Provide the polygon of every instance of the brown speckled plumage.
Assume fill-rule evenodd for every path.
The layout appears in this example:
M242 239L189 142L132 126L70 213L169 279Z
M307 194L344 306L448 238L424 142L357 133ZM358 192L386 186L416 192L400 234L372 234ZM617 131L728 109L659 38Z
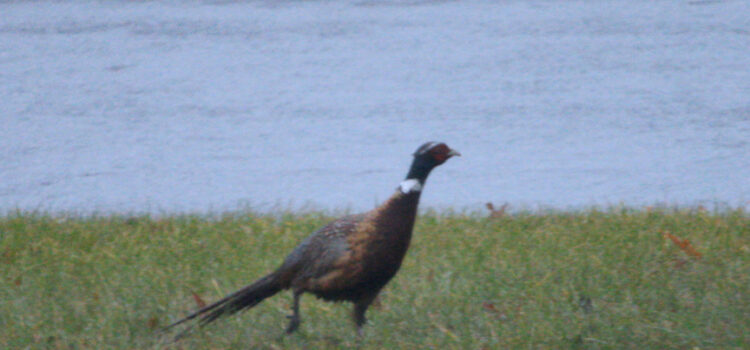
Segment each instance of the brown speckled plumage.
M295 297L287 333L293 332L299 326L299 298L306 292L328 301L350 301L354 303L354 318L358 331L365 322L365 312L378 293L398 271L409 246L421 192L417 190L406 193L397 190L385 203L367 213L342 217L314 232L294 249L276 271L206 307L199 310L167 327L169 328L198 317L200 326L218 318L253 306L283 289L291 289ZM458 153L448 148L445 144L432 142L422 145L415 154L407 179L419 181L421 187L432 169Z

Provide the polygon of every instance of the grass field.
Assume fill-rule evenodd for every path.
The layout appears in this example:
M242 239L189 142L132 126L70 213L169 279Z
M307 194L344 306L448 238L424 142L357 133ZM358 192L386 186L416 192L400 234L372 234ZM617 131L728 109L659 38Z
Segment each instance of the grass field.
M197 307L196 296L209 303L274 269L301 239L331 218L319 213L264 215L237 213L213 216L80 216L56 214L12 213L0 217L0 349L146 349L153 348L210 349L295 349L348 348L356 345L372 349L527 349L623 349L747 349L750 345L750 215L742 210L712 212L696 209L635 210L620 208L574 212L519 213L494 219L485 215L427 212L418 219L411 248L401 270L368 313L370 321L359 345L349 316L351 305L326 303L308 295L302 299L302 325L295 335L283 336L291 297L287 291L246 312L217 322L170 346L157 330Z

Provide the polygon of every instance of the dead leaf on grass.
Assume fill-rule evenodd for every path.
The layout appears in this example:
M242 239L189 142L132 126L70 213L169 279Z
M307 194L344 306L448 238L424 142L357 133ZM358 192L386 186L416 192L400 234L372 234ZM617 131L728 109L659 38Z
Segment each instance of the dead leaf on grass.
M147 327L150 329L156 329L158 326L159 322L157 317L155 316L153 316L147 320Z
M664 237L668 238L685 253L697 259L701 259L702 255L701 253L697 251L687 239L682 239L674 235L667 231L664 231L663 234Z
M509 206L509 204L508 203L504 203L499 209L495 209L493 203L491 202L487 202L486 205L487 208L490 212L490 217L493 218L501 218L505 216L506 215L506 211Z
M199 309L202 308L203 308L207 305L205 301L196 293L195 292L191 292L194 300Z

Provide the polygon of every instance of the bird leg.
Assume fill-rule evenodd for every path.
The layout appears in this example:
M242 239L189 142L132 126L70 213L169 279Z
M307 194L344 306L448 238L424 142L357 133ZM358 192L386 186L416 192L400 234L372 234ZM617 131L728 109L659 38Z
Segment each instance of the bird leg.
M292 310L293 314L286 317L290 319L290 322L286 330L286 334L290 334L296 330L300 324L299 307L299 301L303 291L295 290L293 296L293 303Z
M357 330L357 336L361 338L363 334L362 331L362 327L367 321L365 313L369 306L375 298L377 294L376 294L362 298L355 303L354 308L353 316Z

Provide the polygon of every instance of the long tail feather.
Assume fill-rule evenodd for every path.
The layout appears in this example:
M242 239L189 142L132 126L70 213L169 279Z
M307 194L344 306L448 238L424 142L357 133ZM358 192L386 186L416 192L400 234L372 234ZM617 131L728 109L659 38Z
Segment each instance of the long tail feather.
M279 292L283 287L279 281L276 273L272 273L243 288L211 304L204 307L181 319L165 327L163 331L199 317L198 325L203 326L223 316L230 315L242 310L253 307L265 299ZM177 336L176 339L180 337L194 326L190 326Z

